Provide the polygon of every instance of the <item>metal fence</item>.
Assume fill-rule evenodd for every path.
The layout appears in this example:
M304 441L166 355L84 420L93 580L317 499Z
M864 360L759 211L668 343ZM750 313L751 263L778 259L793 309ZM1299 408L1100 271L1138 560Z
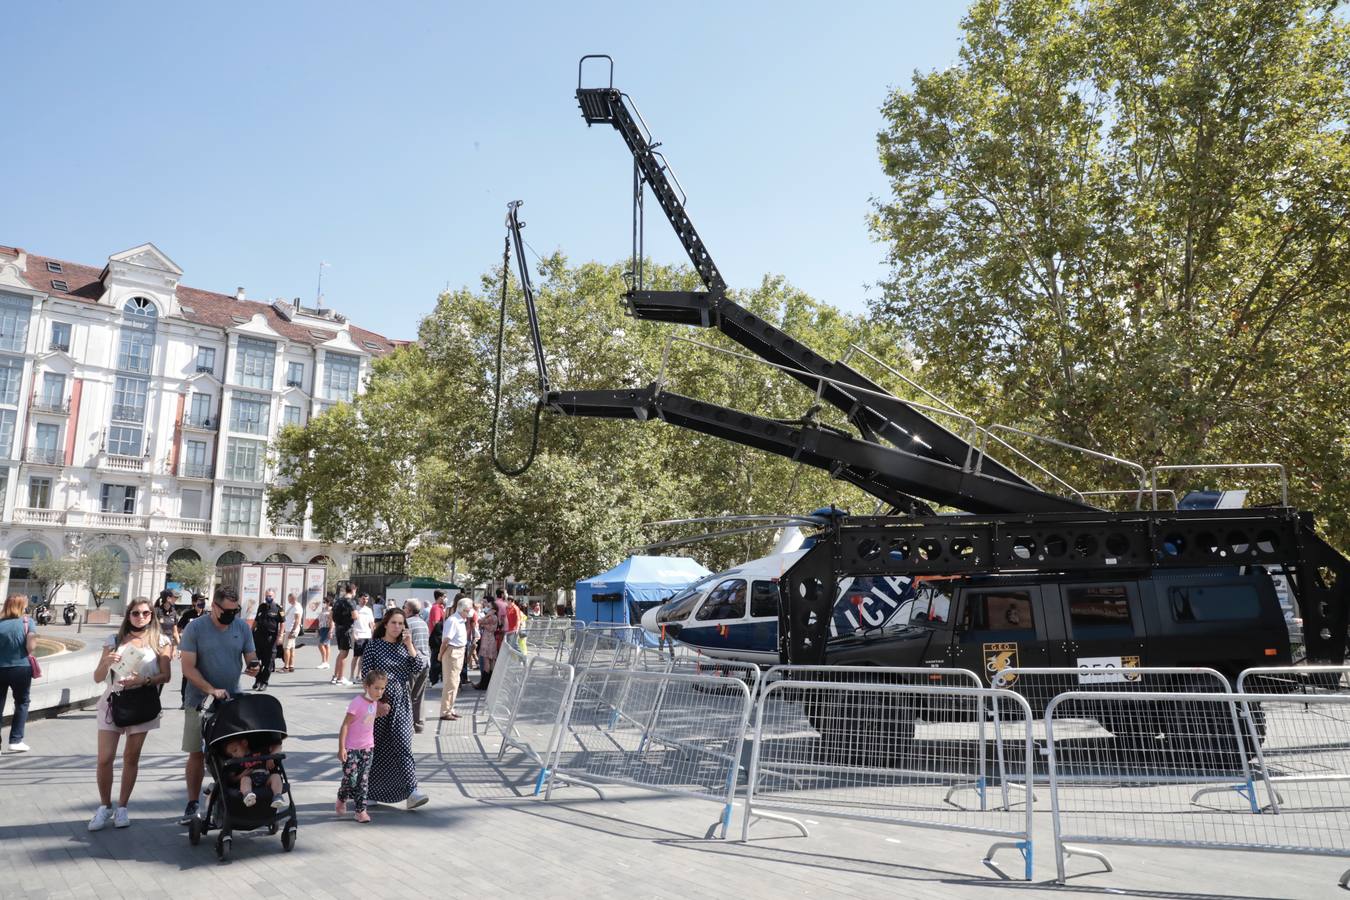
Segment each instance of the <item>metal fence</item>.
M530 655L540 655L559 661L569 661L577 637L584 629L584 624L569 618L555 618L531 617L522 631L525 645Z
M494 727L503 734L507 733L512 713L523 688L526 672L526 658L513 646L505 645L500 648L484 698L486 724L489 728Z
M1046 717L1058 879L1065 880L1067 855L1089 855L1111 868L1104 854L1075 844L1122 844L1350 856L1350 695L1192 693L1071 691L1052 699ZM1068 738L1061 725L1104 715L1115 740ZM1212 783L1223 780L1244 785L1238 790L1215 790Z
M630 626L610 627L588 627L576 635L569 662L578 669L598 667L627 669L635 666L638 653L643 646L642 629Z
M983 861L991 867L997 850L1011 847L1022 852L1026 879L1032 875L1032 796L1025 783L1033 762L1029 705L1018 695L1002 695L1004 747L991 748L983 725L995 689L852 681L797 681L791 670L767 676L757 712L742 839L748 839L750 826L759 819L786 821L807 835L803 822L774 812L820 815L993 835L1007 838L990 846ZM963 681L969 673L942 676Z
M556 747L568 707L572 700L575 674L572 666L545 657L531 656L526 662L520 691L510 709L497 756L500 761L508 746L518 749L538 765L540 770L535 785L535 794L539 793L547 773L547 761Z
M726 838L752 699L748 686L739 678L661 672L588 670L577 672L576 685L547 772L546 800L560 784L583 785L603 794L602 784L623 784L655 792L700 798L718 803L723 810L704 836L711 837L719 830Z

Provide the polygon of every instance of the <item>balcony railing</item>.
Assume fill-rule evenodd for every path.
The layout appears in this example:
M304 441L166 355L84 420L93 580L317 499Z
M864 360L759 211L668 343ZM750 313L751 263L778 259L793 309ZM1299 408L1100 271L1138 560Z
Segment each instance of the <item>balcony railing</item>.
M203 374L214 374L214 366L203 365L199 364L195 368L196 373Z
M148 462L146 458L112 454L105 454L100 461L100 467L115 471L142 473L146 471Z
M219 419L207 416L189 416L184 417L181 422L181 427L191 429L207 431L216 431L219 426Z
M181 464L178 473L180 477L203 479L211 479L213 476L213 470L211 465L207 463L186 462Z
M64 465L64 455L61 450L44 448L28 448L24 454L24 461L32 464L52 466L59 466Z
M70 352L70 346L69 342L63 342L52 340L49 344L49 350L57 350L68 353Z
M64 524L65 512L60 510L16 507L14 511L14 522L22 524L55 525Z
M114 404L112 408L111 420L139 424L145 422L145 407L119 404Z
M92 527L125 530L143 530L148 528L148 516L110 512L97 512L86 514L86 524Z
M157 518L154 523L157 530L173 532L206 535L210 533L210 520L204 519L178 518Z
M303 535L303 530L302 526L291 524L279 524L272 529L274 536L282 538L300 539Z
M35 395L32 400L31 407L34 411L48 413L66 415L70 414L70 397L64 398L40 395Z

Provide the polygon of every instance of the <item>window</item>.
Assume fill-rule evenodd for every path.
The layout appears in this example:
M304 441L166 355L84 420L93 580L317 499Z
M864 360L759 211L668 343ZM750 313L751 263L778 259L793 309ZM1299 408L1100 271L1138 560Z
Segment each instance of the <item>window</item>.
M16 410L0 410L0 457L11 458L12 454L17 415Z
M57 462L57 454L59 443L59 435L60 427L55 424L41 423L36 425L34 448L38 457L37 461L53 464Z
M0 350L6 350L22 352L26 349L27 333L32 311L32 301L12 295L0 294Z
M698 621L712 621L738 619L744 617L746 608L746 585L743 579L730 579L718 585L710 594L696 615Z
M48 272L56 274L63 274L63 271L61 263L50 260L46 262L46 267Z
M1126 588L1120 584L1065 588L1065 592L1071 625L1071 636L1088 638L1131 637L1134 633Z
M142 451L142 429L138 427L132 427L115 425L109 427L106 452L111 455L139 457Z
M1031 596L1027 591L1000 591L995 592L972 594L968 606L969 613L973 614L972 629L979 631L1034 631Z
M211 427L211 418L212 398L210 394L194 393L191 398L189 417L191 423L199 427Z
M774 582L756 581L752 583L751 602L751 618L770 617L776 617L779 612L779 593L778 584Z
M201 346L203 347L198 347L196 363L196 372L203 373L213 374L215 369L216 348Z
M57 279L51 279L51 285L54 290L62 292L69 292L69 286L65 280Z
M143 424L145 420L145 411L148 383L147 379L135 378L119 375L115 379L113 397L112 420L116 422L124 422Z
M227 447L225 478L242 481L257 482L263 481L266 444L263 442L230 438Z
M207 453L207 442L199 440L188 440L185 444L184 461L182 473L189 477L209 477L210 469Z
M189 489L180 492L181 501L180 516L187 519L201 519L206 518L202 509L203 494L202 490Z
M50 344L48 349L57 350L69 353L71 346L71 332L72 328L70 324L59 322L52 323Z
M276 352L276 342L249 338L239 338L236 356L235 377L236 383L248 387L271 389L273 385L273 376Z
M287 386L299 387L303 389L304 371L304 364L300 362L290 362L288 365L287 378Z
M231 399L230 430L249 434L264 435L268 433L270 414L270 398L265 395L242 393L235 393Z
M1258 593L1253 585L1222 585L1170 587L1168 592L1174 620L1185 623L1249 619L1257 619L1260 615L1260 602Z
M683 590L662 606L656 617L657 623L677 622L685 620L698 602L702 594L702 590L713 576L706 576Z
M117 366L118 370L147 375L150 371L158 313L157 308L148 299L136 297L124 304Z
M299 426L302 424L301 415L301 407L293 405L285 405L283 408L283 425L292 426Z
M224 488L221 495L220 529L223 534L259 535L259 525L261 517L262 491L242 488Z
M101 511L107 513L134 514L137 488L133 486L110 484L104 484L101 488L100 499Z
M50 509L51 495L52 479L48 477L30 477L28 488L28 507L35 509Z
M360 362L358 357L342 354L328 353L325 358L324 371L324 397L329 400L351 402L356 391Z
M24 366L23 360L9 357L0 357L0 403L8 405L18 405Z
M65 408L65 375L60 373L44 372L40 399L40 403L44 408L53 409Z

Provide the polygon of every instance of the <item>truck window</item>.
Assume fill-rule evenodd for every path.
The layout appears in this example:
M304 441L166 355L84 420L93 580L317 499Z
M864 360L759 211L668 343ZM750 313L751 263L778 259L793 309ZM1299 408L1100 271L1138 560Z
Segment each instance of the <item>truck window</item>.
M708 598L696 614L695 618L700 621L714 621L744 618L746 607L746 582L740 579L730 579L721 583L709 594Z
M1260 597L1253 585L1200 585L1169 587L1169 596L1173 617L1178 623L1221 621L1260 618Z
M1072 637L1085 638L1132 637L1134 633L1126 588L1122 585L1094 585L1066 588L1065 592L1068 608Z
M751 618L772 617L777 617L779 612L779 590L776 582L756 581L752 583L751 602Z
M970 614L970 629L978 631L1029 631L1034 630L1031 596L1027 591L998 591L971 595L968 607Z

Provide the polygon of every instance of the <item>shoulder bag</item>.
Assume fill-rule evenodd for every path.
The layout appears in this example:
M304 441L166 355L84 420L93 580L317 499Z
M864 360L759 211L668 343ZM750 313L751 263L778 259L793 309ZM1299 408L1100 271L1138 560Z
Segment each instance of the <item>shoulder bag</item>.
M42 677L42 670L39 662L35 655L29 653L27 657L33 679L37 679ZM26 647L29 630L28 616L24 616L23 622L24 643Z
M162 709L159 693L159 688L152 684L148 684L139 687L112 692L109 696L108 705L109 715L113 724L121 729L144 724L160 716Z

